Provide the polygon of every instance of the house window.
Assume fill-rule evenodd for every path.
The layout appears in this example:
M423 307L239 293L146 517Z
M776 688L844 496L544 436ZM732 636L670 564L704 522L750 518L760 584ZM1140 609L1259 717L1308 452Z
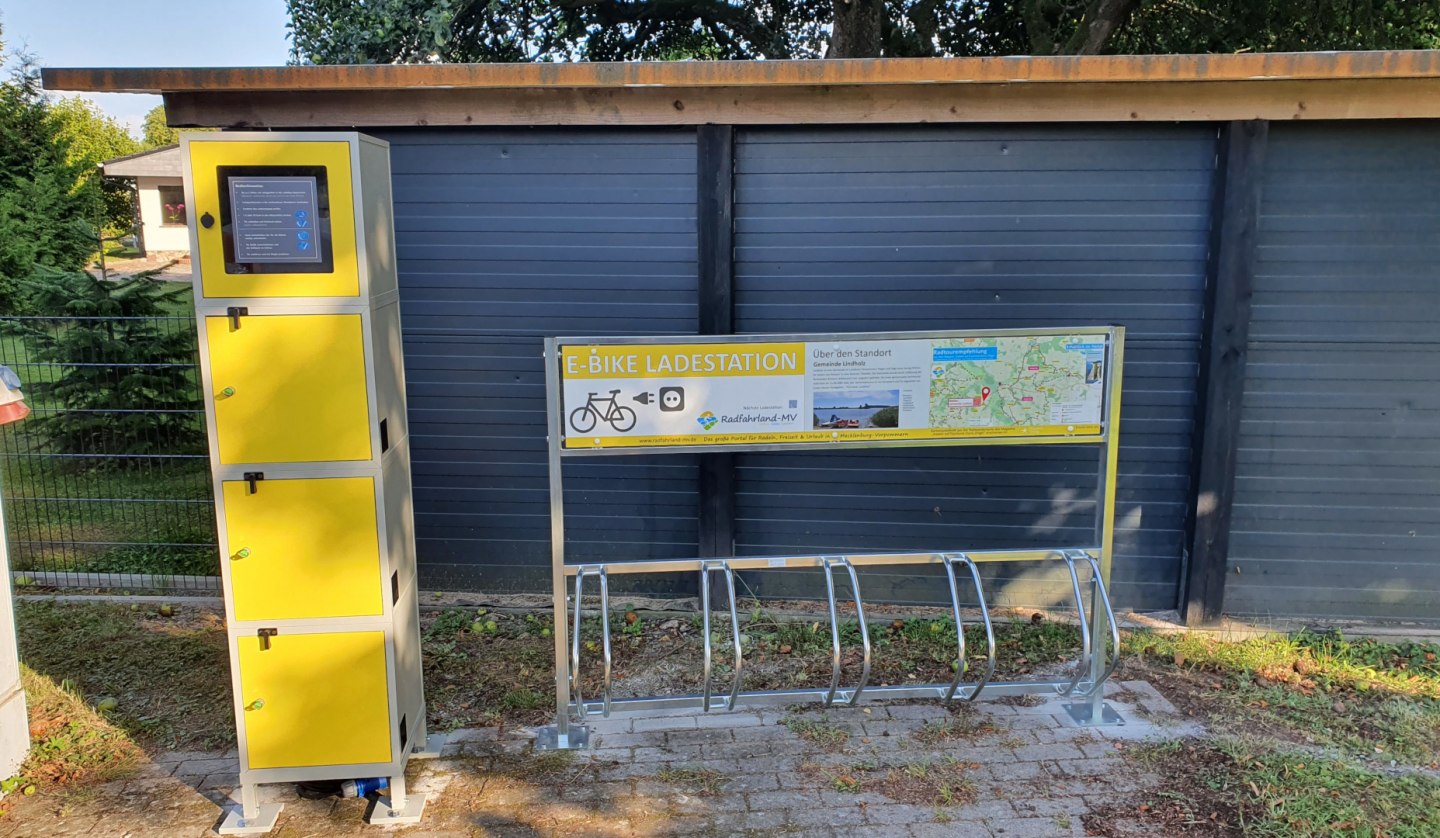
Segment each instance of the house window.
M186 226L188 221L183 187L179 186L157 186L161 207L161 226Z

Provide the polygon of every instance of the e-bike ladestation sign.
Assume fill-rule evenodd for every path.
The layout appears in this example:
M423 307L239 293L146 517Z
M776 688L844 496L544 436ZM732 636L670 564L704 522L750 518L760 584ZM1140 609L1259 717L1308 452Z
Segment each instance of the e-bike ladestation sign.
M1002 437L1098 437L1102 429L1108 332L1072 332L977 335L873 336L797 341L727 339L722 342L595 342L560 346L560 374L563 385L564 448L692 446L979 439Z
M1079 699L1066 707L1079 724L1124 723L1102 700L1101 688L1118 661L1118 626L1105 585L1112 553L1124 328L1115 326L961 332L546 339L547 436L555 632L556 724L538 731L538 749L584 746L588 729L571 721L618 708L638 712L690 707L704 712L732 710L749 701L847 703L873 698L953 700L1047 692ZM1041 548L967 549L965 544L925 552L632 559L571 563L566 560L564 459L666 453L816 451L859 448L1036 444L1088 446L1098 450L1093 539ZM701 691L694 695L613 697L608 580L617 574L698 572L703 644ZM828 606L832 668L830 684L782 690L747 690L736 571L819 569L825 586L816 593ZM956 641L955 675L949 683L868 685L872 653L857 567L938 565L948 584ZM1083 631L1081 653L1066 673L1037 680L995 681L996 645L980 565L993 562L1047 562L1064 572ZM842 688L843 665L836 578L849 586L864 656L855 684ZM712 576L723 576L730 622L727 684L713 685ZM984 664L974 671L967 656L963 589L973 590L987 645ZM599 588L600 648L579 641L587 582ZM581 696L583 648L601 656L600 696Z

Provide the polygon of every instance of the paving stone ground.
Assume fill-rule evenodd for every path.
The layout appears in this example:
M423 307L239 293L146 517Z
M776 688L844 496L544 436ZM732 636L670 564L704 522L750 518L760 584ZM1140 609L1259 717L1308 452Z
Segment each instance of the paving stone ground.
M286 804L274 835L345 835L388 832L410 836L599 836L737 835L994 836L1001 838L1085 835L1080 817L1156 782L1120 753L1125 741L1199 734L1149 683L1134 681L1109 686L1110 702L1128 722L1122 727L1079 728L1065 713L1059 698L1036 704L980 700L965 717L974 733L926 745L915 735L951 714L936 702L805 710L776 707L730 713L676 713L592 720L592 747L567 758L533 753L533 730L464 729L449 734L440 758L412 761L408 772L412 793L428 795L427 811L420 826L391 830L364 824L365 802L355 800L302 801L290 785L264 786L263 798ZM236 790L236 755L198 752L162 754L136 778L60 798L42 795L4 800L0 836L128 836L196 838L210 834ZM894 772L924 772L941 766L959 772L973 786L973 801L948 805L939 798L921 803L898 802L887 779ZM826 750L780 722L788 717L809 720L850 734L839 751Z

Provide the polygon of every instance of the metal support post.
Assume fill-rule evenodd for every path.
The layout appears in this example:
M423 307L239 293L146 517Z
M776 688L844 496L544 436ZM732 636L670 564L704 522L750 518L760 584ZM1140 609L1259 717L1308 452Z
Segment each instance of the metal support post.
M1113 658L1116 663L1120 654L1118 624L1110 607L1106 590L1113 561L1119 445L1124 356L1124 342L1111 337L1107 351L1105 374L1105 429L1096 494L1098 512L1095 525L1096 539L1100 546L1099 562L1092 564L1094 575L1088 645L1098 650L1091 660L1091 691L1085 704L1071 703L1066 709L1078 723L1088 725L1117 725L1125 723L1117 712L1103 701L1103 683L1115 666L1113 661L1107 669L1104 658L1105 628L1095 598L1102 596L1114 636ZM1082 632L1087 629L1082 619Z
M250 835L267 833L273 829L284 804L260 804L257 783L242 783L239 789L240 805L227 808L221 822L215 829L219 835Z
M420 822L427 801L425 795L408 795L405 777L401 774L388 778L388 793L377 798L366 815L366 821L371 824L385 826L412 825Z
M572 677L567 646L567 582L565 570L565 540L563 472L560 450L562 429L561 418L557 409L559 388L558 341L553 338L546 338L544 355L547 402L547 459L551 532L554 661L555 669L556 712L554 725L538 728L535 746L536 750L584 748L588 743L588 730L582 726L572 726L570 718L570 685Z

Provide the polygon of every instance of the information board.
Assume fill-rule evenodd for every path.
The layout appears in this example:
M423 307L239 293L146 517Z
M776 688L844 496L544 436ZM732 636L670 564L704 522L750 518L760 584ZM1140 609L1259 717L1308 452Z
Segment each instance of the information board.
M229 178L234 261L255 264L294 263L317 263L322 261L321 242L318 230L317 178L304 176L238 176Z
M1096 437L1102 432L1109 332L1076 330L1072 333L946 335L764 342L645 343L605 342L560 345L559 352L564 448L656 447L962 439L1013 437Z

